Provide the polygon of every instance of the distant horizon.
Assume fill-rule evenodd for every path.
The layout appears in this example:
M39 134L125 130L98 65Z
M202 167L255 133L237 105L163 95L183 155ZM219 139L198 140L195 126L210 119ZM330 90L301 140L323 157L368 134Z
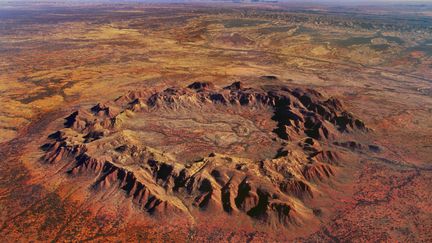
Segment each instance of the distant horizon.
M296 0L66 0L62 1L50 0L46 0L42 1L38 0L0 0L0 2L12 3L25 2L50 3L56 3L56 4L77 2L84 3L107 3L105 2L114 3L176 3L215 3L219 2L240 3L269 3L273 2L278 3L284 3L309 4L336 4L340 5L363 4L380 4L384 3L389 4L432 4L432 0L347 0L343 1L337 0L310 0L306 1Z

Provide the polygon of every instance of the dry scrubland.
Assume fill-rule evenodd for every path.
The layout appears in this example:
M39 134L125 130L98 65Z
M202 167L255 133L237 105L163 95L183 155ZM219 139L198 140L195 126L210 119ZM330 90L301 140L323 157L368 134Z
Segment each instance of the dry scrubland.
M282 239L340 241L430 241L432 222L432 191L429 185L432 175L432 35L430 11L427 7L397 8L390 10L383 8L349 8L249 5L121 5L9 5L0 7L0 191L0 237L9 241L16 239L45 241L78 239L91 241L124 239L135 240L246 240ZM311 198L289 197L302 222L280 225L260 220L242 225L235 222L249 222L248 216L241 215L234 219L224 214L214 220L190 209L192 220L174 217L161 227L162 219L142 212L121 193L113 188L94 192L88 189L92 176L73 178L64 174L60 164L53 167L42 163L40 157L47 156L40 146L49 141L48 135L63 128L63 119L77 110L87 110L99 103L111 102L131 91L160 92L169 87L185 87L194 82L211 83L218 87L225 87L238 80L246 87L274 86L317 90L327 97L334 97L342 101L344 107L365 123L369 131L347 134L336 131L333 138L316 137L323 145L349 155L335 169L331 179L311 181L303 178L315 196ZM194 113L178 109L165 109L152 115L136 115L125 119L124 127L133 141L142 141L191 160L213 150L221 154L230 143L239 142L240 146L228 148L230 154L256 159L267 159L284 137L271 138L271 126L278 122L272 115L273 106L251 114L231 112L229 116L218 110L207 113L202 108ZM174 138L190 135L190 144L184 146ZM267 150L253 144L259 139L272 148ZM202 151L189 151L191 146L206 148ZM242 133L256 133L256 137L242 137ZM176 134L175 130L188 128L186 133ZM251 144L250 150L244 150L244 144ZM205 136L204 143L195 137ZM245 127L235 126L236 121ZM347 140L356 142L344 144Z

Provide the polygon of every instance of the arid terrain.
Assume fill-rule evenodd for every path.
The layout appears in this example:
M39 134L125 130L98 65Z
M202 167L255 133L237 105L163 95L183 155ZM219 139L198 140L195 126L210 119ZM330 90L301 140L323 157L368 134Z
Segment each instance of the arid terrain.
M342 6L313 4L253 3L178 3L174 4L112 3L33 3L11 1L0 4L0 240L4 242L252 242L432 242L432 74L432 4Z

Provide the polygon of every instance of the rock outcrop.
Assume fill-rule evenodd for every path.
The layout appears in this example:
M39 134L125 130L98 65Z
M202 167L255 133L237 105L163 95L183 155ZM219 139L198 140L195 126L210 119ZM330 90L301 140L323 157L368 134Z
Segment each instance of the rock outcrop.
M151 215L172 213L181 214L191 214L191 208L198 208L198 214L209 212L219 212L231 215L245 214L252 219L275 225L288 226L302 224L305 212L314 213L307 206L306 202L314 198L317 184L324 182L336 174L341 160L341 155L330 141L342 133L363 132L368 131L364 123L343 109L341 102L334 98L326 99L319 92L309 89L292 89L284 87L245 88L239 81L220 89L209 83L196 82L185 88L172 87L150 94L144 91L134 91L111 102L97 104L88 110L80 110L73 113L65 119L64 128L49 136L49 142L43 146L45 152L44 161L51 164L65 164L65 173L76 178L83 175L95 177L94 183L88 186L93 190L102 191L115 188L124 192L137 208ZM269 119L276 125L268 135L281 144L276 154L266 159L256 160L212 152L196 161L184 161L161 150L147 145L130 135L131 128L125 129L124 122L133 119L139 114L146 116L163 109L174 113L181 109L187 111L216 109L233 113L243 107L272 110L273 116Z

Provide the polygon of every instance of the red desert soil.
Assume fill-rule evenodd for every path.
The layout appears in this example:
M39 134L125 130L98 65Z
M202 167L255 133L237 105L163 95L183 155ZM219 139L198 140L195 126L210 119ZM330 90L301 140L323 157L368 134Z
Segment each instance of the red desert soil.
M396 5L391 8L380 6L339 7L311 5L269 4L142 4L26 3L10 1L0 4L0 238L4 242L333 242L432 242L432 160L432 77L430 44L432 39L432 21L427 5Z

